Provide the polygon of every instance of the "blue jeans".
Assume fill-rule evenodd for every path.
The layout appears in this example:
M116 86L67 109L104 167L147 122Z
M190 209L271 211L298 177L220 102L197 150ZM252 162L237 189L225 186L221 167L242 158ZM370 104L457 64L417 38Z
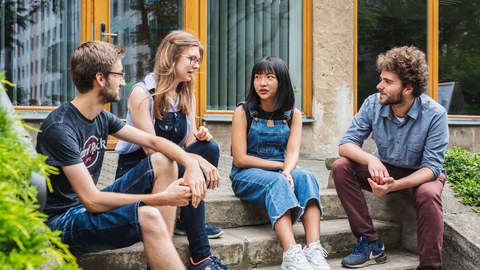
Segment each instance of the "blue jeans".
M58 230L62 231L61 237L63 242L69 245L71 252L75 254L91 252L96 252L104 250L121 248L129 246L142 240L142 236L141 227L138 218L138 207L146 204L141 201L127 205L103 213L95 214L87 212L83 204L70 208L65 212L51 218L47 221L47 225L53 230ZM112 185L106 187L101 191L106 191L133 194L148 194L152 191L154 179L154 173L150 158L146 158L122 177L116 180Z
M189 247L191 255L194 261L197 262L211 255L210 250L210 246L205 226L205 206L203 200L195 209L190 202L189 205L180 208L180 219L184 222L186 234L189 242ZM218 168L219 158L219 148L216 142L212 141L208 142L204 141L197 141L184 149L186 152L200 155L214 166ZM138 151L134 153L120 156L115 177L120 177L131 169L143 157ZM183 177L185 169L180 163L178 166L179 173L178 178ZM142 154L144 155L143 149L140 149Z
M316 178L309 172L300 168L295 169L291 174L294 181L295 189L293 191L285 176L279 171L270 171L258 168L251 168L241 169L233 167L230 177L232 181L232 188L236 196L242 200L252 202L258 205L266 208L273 229L277 220L290 210L293 224L302 218L307 203L311 200L315 200L319 207L323 216L323 208L321 204L318 184Z
M210 250L210 246L205 225L205 206L203 200L195 209L190 202L189 205L180 208L180 217L185 225L185 229L189 243L189 247L193 261L197 262L211 255ZM219 159L219 146L213 141L208 142L204 141L198 141L185 148L185 152L196 154L201 156L213 165L213 166L218 167ZM180 165L178 166L179 172L179 178L184 176L185 168Z

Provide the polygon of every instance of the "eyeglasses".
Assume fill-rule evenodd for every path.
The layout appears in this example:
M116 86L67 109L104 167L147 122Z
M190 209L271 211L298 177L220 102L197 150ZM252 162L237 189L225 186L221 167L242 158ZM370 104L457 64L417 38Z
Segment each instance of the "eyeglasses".
M190 60L190 64L193 66L198 64L200 67L202 60L202 59L198 57L194 56L192 56L185 54L180 54L186 56L186 58Z
M124 80L125 72L117 72L109 71L108 74L112 74L120 76L122 80Z

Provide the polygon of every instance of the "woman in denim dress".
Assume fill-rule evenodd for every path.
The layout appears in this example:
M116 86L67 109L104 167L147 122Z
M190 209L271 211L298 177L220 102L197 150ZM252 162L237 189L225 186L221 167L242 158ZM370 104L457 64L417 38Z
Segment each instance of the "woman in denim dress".
M300 111L294 107L294 93L287 67L282 59L273 56L269 56L262 59L253 66L250 89L245 102L234 111L232 125L232 145L233 163L230 177L234 194L242 200L253 202L266 208L273 228L277 235L283 248L283 261L281 269L331 269L325 259L327 254L320 242L320 221L322 210L317 180L311 173L297 166L299 155L302 127L302 116ZM299 219L304 225L307 245L302 249L300 244L296 244L293 231L293 225Z
M175 142L197 160L205 176L206 186L212 189L220 186L220 176L217 168L219 160L219 149L208 129L202 126L196 129L195 120L195 105L193 83L195 73L200 66L203 55L203 48L198 39L190 33L182 31L173 31L163 39L157 50L155 62L154 72L147 75L144 80L133 87L128 102L127 123L145 131ZM196 207L191 203L187 206L180 208L180 220L189 241L189 246L191 255L189 269L230 269L211 254L205 219L205 208L203 200ZM115 149L119 154L116 179L127 172L153 151L120 140ZM179 178L183 176L184 170L183 166L179 165L178 170ZM215 226L209 225L217 231L217 238L222 233L221 229Z

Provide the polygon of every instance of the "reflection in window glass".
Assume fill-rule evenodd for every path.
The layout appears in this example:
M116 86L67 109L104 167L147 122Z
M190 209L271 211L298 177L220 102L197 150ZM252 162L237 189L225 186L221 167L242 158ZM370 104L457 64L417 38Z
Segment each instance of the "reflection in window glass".
M440 1L439 11L440 15L439 22L440 26L439 31L439 80L440 84L438 92L439 102L448 110L449 114L466 115L480 115L480 89L479 85L480 77L480 7L480 0L468 1L460 1Z
M390 49L397 46L415 46L427 53L427 1L411 0L396 1L388 0L358 0L358 60L357 64L358 84L358 105L357 109L359 109L365 98L377 91L376 86L379 81L379 74L376 70L375 64L377 55Z
M153 70L155 59L156 49L164 37L173 30L180 29L182 20L182 6L183 0L142 1L132 0L128 4L118 5L116 1L111 1L111 9L119 16L112 16L110 31L111 32L119 35L111 39L111 42L125 48L125 55L122 61L124 69L126 86L120 90L121 99L119 103L111 103L111 112L122 118L126 118L128 96L133 85L143 80L146 75Z
M233 110L238 102L244 100L250 85L251 70L255 62L266 56L272 55L281 57L288 64L296 98L296 107L302 109L302 1L290 0L209 0L208 5L208 35L207 48L208 52L207 91L207 110Z
M78 43L80 38L78 17L72 16L71 12L79 12L80 0L54 1L51 5L45 1L36 1L29 4L23 4L30 1L7 1L1 5L0 13L5 15L1 22L1 26L5 31L5 35L0 43L0 70L6 70L6 78L17 85L14 87L7 87L9 97L14 105L55 106L72 99L76 92L69 74L69 58ZM68 33L62 33L63 39L55 43L47 38L41 45L39 41L39 35L43 36L45 32L50 33L50 29L55 36L57 26L63 31L68 31ZM17 68L31 71L21 76L15 72ZM43 86L48 84L58 85L58 88L51 89ZM37 20L44 17L45 12L51 12L51 16L45 16L45 20ZM63 24L69 27L59 27ZM46 64L39 65L39 61Z

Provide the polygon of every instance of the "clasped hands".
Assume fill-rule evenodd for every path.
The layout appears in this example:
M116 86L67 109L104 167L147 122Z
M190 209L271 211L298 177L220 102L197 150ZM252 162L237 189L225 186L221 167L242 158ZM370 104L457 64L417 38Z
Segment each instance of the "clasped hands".
M388 193L394 191L395 181L394 177L390 177L388 171L381 161L376 158L371 160L368 165L368 169L371 177L368 180L373 193L379 196L383 196Z

